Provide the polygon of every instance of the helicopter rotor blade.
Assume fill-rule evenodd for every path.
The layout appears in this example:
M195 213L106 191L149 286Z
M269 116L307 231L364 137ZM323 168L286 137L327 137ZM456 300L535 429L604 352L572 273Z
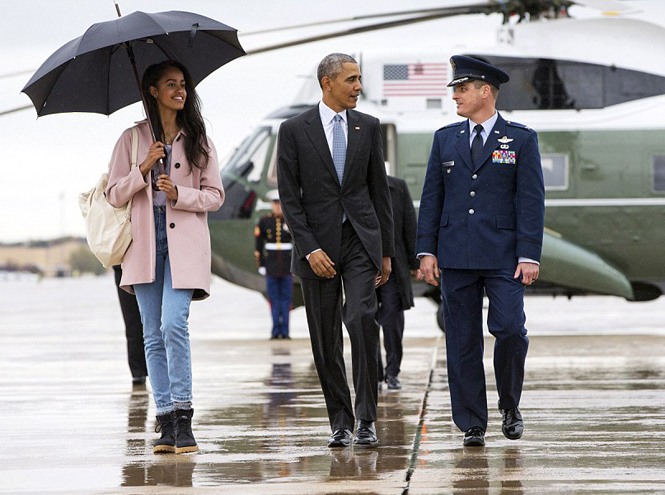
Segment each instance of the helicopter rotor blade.
M25 70L9 73L4 74L0 74L0 79L5 79L26 75L30 75L34 73L36 69L31 69L29 70Z
M640 10L623 2L615 0L574 0L574 4L599 10L604 15L624 15L624 14L641 12Z
M29 109L35 107L32 105L25 105L27 106L23 106L8 110L2 111L0 111L0 116L2 116L6 115L20 111Z
M464 12L447 10L431 14L368 25L327 33L321 35L302 38L259 48L252 50L247 50L247 55L252 55L289 47L350 35L364 33L428 21L452 16L468 14L489 13L487 6L477 6L473 8L464 8Z
M454 7L445 7L402 11L373 14L369 14L329 20L293 25L261 30L245 32L240 33L244 36L271 33L296 29L347 22L361 21L386 17L442 13L451 9L460 10L458 9L473 8L483 5L487 6L490 2L481 0L471 4L461 5Z

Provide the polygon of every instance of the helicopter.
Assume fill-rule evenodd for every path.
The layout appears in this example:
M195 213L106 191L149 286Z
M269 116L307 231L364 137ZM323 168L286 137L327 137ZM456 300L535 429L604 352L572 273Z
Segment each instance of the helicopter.
M665 27L632 17L633 7L615 0L587 0L574 3L603 8L605 16L577 19L568 16L569 1L525 1L479 2L453 7L401 12L404 17L350 30L329 33L258 49L255 53L343 35L465 14L503 14L494 43L474 44L473 39L455 40L455 46L426 50L364 50L354 54L362 70L364 89L357 109L380 118L387 170L407 183L417 209L435 129L459 120L447 84L451 77L449 58L456 53L474 56L505 69L512 78L500 91L497 107L505 119L523 123L537 130L546 189L545 231L539 281L527 289L527 294L563 296L612 295L635 301L658 299L665 289L665 259L659 248L665 241L665 141L660 137L665 129L665 59L650 56L665 49ZM254 224L271 208L267 193L277 188L277 135L280 123L319 103L320 93L316 79L306 80L296 101L268 114L221 165L226 201L220 210L209 215L213 255L212 272L237 285L265 293L265 282L257 272L252 253ZM440 302L438 290L414 280L414 294ZM300 290L294 290L294 306L302 305Z

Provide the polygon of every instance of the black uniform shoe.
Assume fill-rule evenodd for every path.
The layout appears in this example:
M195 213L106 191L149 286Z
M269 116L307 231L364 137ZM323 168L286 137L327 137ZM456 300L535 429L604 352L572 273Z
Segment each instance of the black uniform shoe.
M354 445L358 447L374 447L378 445L378 439L376 435L375 428L373 422L359 420L355 435L354 441Z
M388 390L398 390L402 388L402 386L400 380L395 376L388 376L386 380Z
M153 442L153 453L157 454L160 453L174 453L176 450L175 443L175 424L172 411L156 417L158 423L155 428L155 432L160 433L161 431L161 437L157 440Z
M514 440L521 438L523 433L523 421L521 413L517 407L509 409L501 410L503 419L502 424L502 431L505 437L509 439Z
M328 438L328 447L333 448L348 447L351 442L352 433L350 429L338 429Z
M478 427L472 427L465 432L463 446L485 446L485 432L482 428Z
M133 386L139 386L137 387L144 386L145 386L146 382L146 376L137 376L132 378L132 382Z
M191 419L193 415L193 409L187 410L175 410L174 414L175 420L175 429L176 443L175 454L184 453L197 452L199 448L194 438L191 425Z

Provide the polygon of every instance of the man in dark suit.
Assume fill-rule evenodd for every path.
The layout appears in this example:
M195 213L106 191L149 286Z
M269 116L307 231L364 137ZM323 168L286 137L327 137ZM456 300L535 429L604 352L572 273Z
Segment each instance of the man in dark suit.
M521 396L528 342L523 305L524 289L538 278L544 223L544 185L536 132L521 124L505 121L494 108L500 85L509 81L509 75L494 66L470 57L453 56L451 60L455 76L449 85L454 88L453 99L457 105L457 113L466 120L439 129L435 134L421 199L416 250L419 254L421 274L429 284L436 285L440 275L445 319L448 372L453 418L457 426L465 432L464 446L483 446L488 419L483 354L482 300L484 291L489 300L488 329L496 339L494 349L494 368L500 408L503 417L502 432L508 439L519 439L523 434L523 420L518 407Z
M385 380L388 390L398 390L403 388L398 377L403 354L402 342L405 322L404 311L414 306L411 274L419 268L419 263L415 255L415 245L417 222L414 206L406 182L396 177L388 176L392 209L395 240L395 255L392 259L392 270L388 281L377 289L377 297L379 305L377 319L383 330L384 344L386 355L386 365L384 373L381 356L379 352L379 383Z
M135 296L120 288L120 283L122 276L122 270L120 265L113 265L116 288L120 304L126 331L128 362L132 378L133 387L141 387L145 385L148 373L146 363L143 336L143 327L140 315L138 304Z
M351 56L331 53L321 61L317 73L322 92L322 101L315 107L281 124L278 140L278 182L283 211L295 243L292 261L292 272L300 277L315 363L325 399L332 432L328 445L332 447L349 446L355 421L359 419L353 443L358 446L374 446L378 443L375 428L378 382L377 358L379 330L375 317L377 307L375 289L389 278L394 247L391 205L383 155L380 124L377 118L354 111L362 88L359 66ZM356 396L354 417L343 357L342 319L349 333L352 349L353 379ZM342 308L342 287L346 299Z

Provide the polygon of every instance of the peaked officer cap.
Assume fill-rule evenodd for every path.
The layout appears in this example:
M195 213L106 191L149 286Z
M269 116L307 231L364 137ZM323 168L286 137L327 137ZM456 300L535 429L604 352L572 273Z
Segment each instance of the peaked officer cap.
M501 83L507 83L509 80L509 75L502 70L490 64L475 58L461 55L456 55L451 57L450 61L453 71L453 79L447 86L454 86L472 80L480 80L493 85L498 89Z
M275 190L271 190L266 193L266 198L271 201L280 201L278 190L274 189Z

